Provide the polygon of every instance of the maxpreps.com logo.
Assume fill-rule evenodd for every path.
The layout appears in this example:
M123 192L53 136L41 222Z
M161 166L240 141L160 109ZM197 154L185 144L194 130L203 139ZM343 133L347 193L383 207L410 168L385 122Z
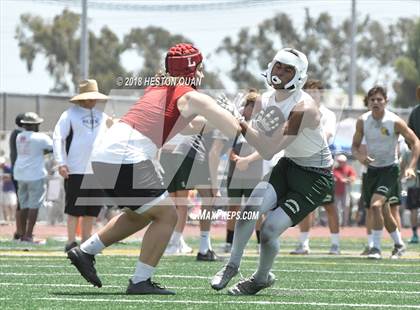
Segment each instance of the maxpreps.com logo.
M91 117L92 116L88 115L82 118L82 122L83 126L84 126L89 129L95 128L99 126L99 118L95 116Z

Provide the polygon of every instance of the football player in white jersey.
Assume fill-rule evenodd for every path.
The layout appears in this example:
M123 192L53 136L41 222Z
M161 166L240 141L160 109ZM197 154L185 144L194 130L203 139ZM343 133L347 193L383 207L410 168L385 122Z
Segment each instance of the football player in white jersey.
M260 258L257 271L250 277L239 282L228 290L230 295L253 295L275 283L275 277L270 271L279 250L279 236L288 228L295 225L320 205L333 184L331 168L333 163L332 156L321 125L319 108L311 97L301 89L306 82L308 63L306 56L301 52L291 48L285 48L278 52L267 68L267 81L274 89L262 95L262 112L257 116L252 126L241 120L242 132L246 139L260 154L265 159L271 159L273 155L284 149L284 155L273 168L271 174L266 176L264 181L260 182L253 191L246 205L242 208L243 212L258 212L266 215L261 228L261 239ZM253 231L256 220L244 217L238 220L236 224L231 256L228 263L213 277L211 285L213 289L220 290L237 274L244 249Z
M414 133L400 117L386 109L386 106L388 101L386 89L380 86L375 86L368 91L367 100L369 111L365 113L357 120L356 127L356 131L353 138L352 147L352 153L355 158L368 167L364 185L365 189L364 196L365 201L369 202L373 224L372 229L373 247L369 250L368 258L375 259L381 259L381 244L382 232L384 225L384 219L382 210L386 202L398 186L399 170L397 148L399 135L402 135L412 150L412 154L410 162L404 173L404 178L415 178L415 169L418 157L420 153L420 143ZM366 141L367 154L363 154L359 149L363 139L364 136ZM403 248L402 239L399 243ZM399 234L398 228L394 233ZM404 248L396 249L402 251Z

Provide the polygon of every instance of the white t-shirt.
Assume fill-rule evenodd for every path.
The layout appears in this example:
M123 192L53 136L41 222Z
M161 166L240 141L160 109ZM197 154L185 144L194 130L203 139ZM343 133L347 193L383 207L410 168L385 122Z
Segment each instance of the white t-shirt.
M107 129L106 124L107 117L105 113L94 108L90 109L83 108L78 105L74 105L64 112L60 117L55 127L53 136L54 146L54 160L60 165L67 165L69 170L70 174L81 174L92 173L90 158L96 139L100 136L104 134ZM70 146L67 153L66 146L68 142Z
M16 137L17 159L14 166L14 178L19 181L34 181L47 177L47 172L44 163L44 150L52 150L52 140L47 134L30 131L23 131Z

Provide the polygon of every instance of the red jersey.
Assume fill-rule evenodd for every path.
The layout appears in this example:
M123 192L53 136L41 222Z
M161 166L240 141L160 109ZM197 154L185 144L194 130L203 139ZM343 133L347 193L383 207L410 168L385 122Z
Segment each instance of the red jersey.
M333 173L335 181L335 193L338 195L343 195L345 192L346 188L346 184L343 180L349 178L353 177L357 177L354 169L349 165L347 164L341 167L339 166L333 169Z
M163 144L185 128L188 123L195 117L194 115L188 118L182 117L177 106L177 100L186 93L195 90L189 86L176 86L172 87L164 86L153 86L147 88L144 95L138 100L122 118L121 121L129 125L152 140L159 149Z

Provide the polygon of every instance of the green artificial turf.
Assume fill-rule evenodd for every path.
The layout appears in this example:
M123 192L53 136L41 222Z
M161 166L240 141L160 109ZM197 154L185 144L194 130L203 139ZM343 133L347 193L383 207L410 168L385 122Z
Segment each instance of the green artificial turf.
M363 258L358 255L363 248L363 240L342 240L342 256L330 256L326 254L329 246L327 239L312 239L311 244L312 254L307 256L292 256L287 253L294 247L294 241L282 242L281 252L276 261L273 271L277 278L275 285L255 296L237 297L228 296L226 290L216 292L209 287L210 278L219 270L223 263L219 262L209 263L195 261L195 255L163 257L153 280L176 291L176 296L128 296L124 294L127 285L136 263L137 243L120 244L110 248L111 252L121 250L132 252L128 255L113 255L106 253L97 257L97 269L104 286L100 289L95 288L84 280L61 252L64 244L54 241L48 241L46 245L29 247L9 242L0 242L0 309L185 309L359 309L420 309L420 245L409 246L406 257L394 261L388 258L392 246L389 242L384 244L382 260L374 261ZM257 265L258 259L255 243L251 243L241 265L242 276L250 276ZM197 248L197 240L189 240L190 244ZM239 275L232 280L232 284L241 279Z

